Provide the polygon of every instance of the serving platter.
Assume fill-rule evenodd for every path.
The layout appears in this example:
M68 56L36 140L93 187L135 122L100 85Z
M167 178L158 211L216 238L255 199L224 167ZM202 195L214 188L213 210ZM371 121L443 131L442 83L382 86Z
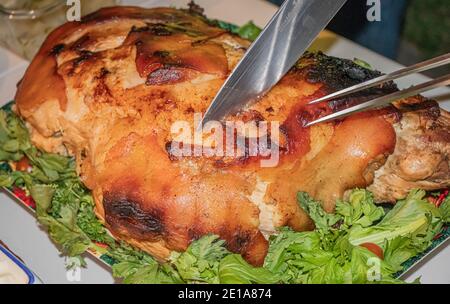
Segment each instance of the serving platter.
M397 278L404 278L407 273L415 267L424 262L426 258L434 253L434 252L447 245L450 240L450 226L444 226L434 239L430 247L420 254L412 258L403 264L403 270L399 272L394 276ZM36 213L36 204L33 199L28 193L25 188L20 188L16 186L7 188L6 186L4 189L13 199L33 213ZM98 250L89 248L87 252L94 258L108 267L112 267L115 262L114 258L105 253L103 253ZM12 170L12 167L6 162L0 163L0 168L6 171ZM3 111L11 111L12 101L1 108ZM97 247L106 250L108 249L108 245L103 243L96 242Z
M42 232L36 231L31 235L31 230L24 229L23 226L37 225L29 216L24 215L20 208L8 213L2 210L10 210L15 207L4 207L3 200L7 204L11 201L2 196L2 204L0 204L0 222L5 223L5 225L0 224L1 237L16 238L9 243L14 243L19 253L32 263L44 263L39 267L43 270L37 273L46 273L51 280L45 280L48 282L65 281L63 262L57 255L56 250ZM243 24L252 19L259 25L263 26L270 18L276 8L267 3L256 0L251 0L244 2L231 0L223 1L219 0L215 1L196 1L206 8L206 14L213 18L218 18L239 24ZM388 60L329 32L324 32L312 49L322 49L328 54L348 58L358 57L370 63L376 68L385 72L389 72L400 67L397 63ZM0 63L1 69L0 74L1 100L5 101L10 100L14 93L15 85L22 75L27 63L2 50L1 60L6 59ZM84 274L82 282L112 282L108 269L111 261L97 252L90 252L94 257L102 262L101 264L89 262L87 270L83 270ZM439 239L435 240L433 245L424 256L417 257L409 262L403 273L407 270L413 269L423 261L442 249L448 242L448 227ZM450 277L445 271L450 268L445 266L445 260L449 261L449 252L448 248L442 252L444 264L438 262L431 264L428 276L423 275L424 279L434 279L441 283ZM189 1L145 1L145 6L162 5L172 5L180 6ZM422 81L425 77L418 75L398 83L401 88L418 81ZM6 222L17 224L9 229L15 229L14 233L3 233L2 229L6 226ZM27 200L22 199L19 203L31 212L33 208L26 206ZM441 96L447 95L441 90L432 93ZM442 103L443 107L447 108L450 103L448 99ZM20 248L27 248L27 253L22 255ZM36 237L35 233L41 233L40 238ZM253 10L254 6L258 6L258 10ZM414 273L413 278L420 276ZM47 252L42 254L43 249ZM36 270L40 268L33 266ZM4 57L3 54L9 55Z

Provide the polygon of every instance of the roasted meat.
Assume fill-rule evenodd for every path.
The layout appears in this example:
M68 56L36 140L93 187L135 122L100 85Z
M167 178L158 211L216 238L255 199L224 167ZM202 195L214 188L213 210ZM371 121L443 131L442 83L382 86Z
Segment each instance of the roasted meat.
M18 88L16 99L16 110L27 123L34 143L43 150L75 156L79 176L94 195L97 213L114 235L162 259L166 258L172 250L183 251L194 240L208 234L216 234L226 241L230 250L241 254L252 264L261 265L268 248L267 237L280 227L288 226L297 231L312 229L314 225L295 200L297 191L305 191L323 203L326 210L332 213L336 199L342 198L347 190L357 187L368 187L380 202L393 202L415 187L430 190L450 186L450 116L433 101L418 96L397 102L394 106L349 117L343 120L306 128L306 122L381 94L396 91L396 86L391 83L327 104L308 106L308 101L331 92L379 76L378 72L366 69L348 60L329 57L323 54L306 54L290 72L266 95L229 119L239 119L257 124L262 121L280 122L279 163L274 167L262 168L258 161L262 158L245 153L238 157L175 157L170 148L174 138L170 128L176 121L187 121L193 124L194 113L204 113L227 76L248 48L250 43L220 28L197 12L167 8L145 9L134 7L105 8L80 21L66 24L51 33L32 62Z

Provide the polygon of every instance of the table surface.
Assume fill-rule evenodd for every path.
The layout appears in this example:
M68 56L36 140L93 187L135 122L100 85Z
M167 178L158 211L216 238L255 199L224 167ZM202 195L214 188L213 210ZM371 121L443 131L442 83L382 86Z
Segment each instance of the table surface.
M65 269L65 260L51 241L44 230L37 224L33 214L12 199L5 192L0 192L0 238L30 266L40 277L46 283L115 283L109 269L97 260L86 255L87 267L82 269L78 280L72 280L74 276L67 273ZM244 24L251 19L259 26L264 26L275 12L277 7L269 3L261 0L197 0L196 2L205 8L207 15L212 18L216 18L237 24ZM330 55L351 59L359 58L369 63L375 68L387 73L398 69L402 66L346 39L329 32L324 32L311 47L314 50L321 50ZM450 249L447 245L425 259L428 260L408 273L407 280L411 281L420 276L422 283L450 283ZM16 84L22 76L29 63L4 49L0 48L0 102L3 104L13 99ZM164 1L160 0L123 0L121 3L146 6L170 6L184 7L189 0ZM450 109L450 90L443 88L424 95L438 100L444 108ZM415 83L423 82L427 77L420 75L413 75L397 82L400 88L407 87Z

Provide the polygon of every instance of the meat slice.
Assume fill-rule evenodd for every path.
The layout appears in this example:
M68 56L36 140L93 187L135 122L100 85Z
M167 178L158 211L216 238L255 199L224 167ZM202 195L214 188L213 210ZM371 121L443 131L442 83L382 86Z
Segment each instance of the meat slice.
M450 184L449 166L450 144L450 114L440 108L435 102L426 100L420 97L408 99L397 104L402 114L402 118L400 122L394 125L397 136L397 143L395 151L388 159L385 165L375 172L374 184L370 185L369 190L375 193L377 200L391 202L405 197L410 190L416 188L431 190L445 188Z

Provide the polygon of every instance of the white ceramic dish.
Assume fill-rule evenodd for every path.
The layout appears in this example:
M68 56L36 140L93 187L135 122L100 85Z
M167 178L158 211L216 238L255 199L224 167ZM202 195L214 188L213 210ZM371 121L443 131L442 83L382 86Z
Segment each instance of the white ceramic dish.
M35 284L40 284L42 283L40 279L21 261L12 253L7 249L0 244L0 284L26 284L30 285Z

